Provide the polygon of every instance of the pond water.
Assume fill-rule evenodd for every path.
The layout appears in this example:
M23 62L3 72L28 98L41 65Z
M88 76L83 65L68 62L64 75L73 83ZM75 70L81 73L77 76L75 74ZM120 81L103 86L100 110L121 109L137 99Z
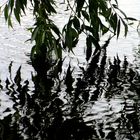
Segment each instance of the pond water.
M24 42L31 36L25 29L31 25L32 25L32 17L29 10L28 16L23 17L22 26L19 26L13 19L14 25L14 29L8 29L4 21L4 17L0 15L0 80L0 140L16 140L27 140L83 140L116 140L139 140L140 138L140 87L140 72L139 50L140 41L139 34L136 29L137 23L132 26L126 38L122 35L118 40L112 39L106 51L101 52L102 54L97 54L92 60L87 69L83 70L86 64L83 46L84 39L81 39L81 43L78 48L75 49L75 55L64 54L68 57L64 60L63 69L64 70L63 75L60 74L61 70L57 72L58 76L55 78L53 69L48 72L48 76L35 75L32 66L27 63L31 60L28 55L32 46L29 42ZM140 19L140 0L120 0L119 2L121 7L128 15L138 19ZM67 14L64 16L62 12L66 7L63 3L58 8L60 14L54 18L58 25L61 27L67 22ZM111 60L108 60L110 56ZM61 67L61 62L59 64Z

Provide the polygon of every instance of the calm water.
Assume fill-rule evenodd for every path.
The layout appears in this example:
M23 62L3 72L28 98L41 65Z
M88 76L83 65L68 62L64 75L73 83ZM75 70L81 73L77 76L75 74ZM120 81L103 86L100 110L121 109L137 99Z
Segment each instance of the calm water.
M84 52L84 46L82 46L84 39L82 38L78 48L75 51L76 56L70 55L64 60L62 71L63 74L61 76L61 69L56 73L60 76L55 77L53 69L48 72L48 76L32 75L33 69L28 63L29 59L27 55L30 51L32 45L24 42L31 36L25 29L32 24L32 17L29 12L28 17L24 17L23 20L22 26L20 26L14 21L14 29L8 29L2 16L0 18L0 75L1 79L0 86L0 140L13 140L17 139L40 140L86 140L90 139L95 140L115 140L140 140L140 106L139 97L140 93L139 56L138 50L140 42L139 34L136 30L137 23L131 28L127 38L122 37L118 40L113 39L110 43L107 51L104 51L93 58L91 64L84 70L78 66L85 67L86 63ZM140 19L140 1L138 0L121 0L120 5L128 15ZM61 13L53 19L57 19L57 24L61 27L67 20L68 12L64 17L62 10L67 7L61 3L58 10ZM109 61L109 56L112 60ZM108 57L105 56L107 52ZM61 68L61 61L59 64ZM79 66L77 64L79 60ZM18 67L21 65L21 69Z

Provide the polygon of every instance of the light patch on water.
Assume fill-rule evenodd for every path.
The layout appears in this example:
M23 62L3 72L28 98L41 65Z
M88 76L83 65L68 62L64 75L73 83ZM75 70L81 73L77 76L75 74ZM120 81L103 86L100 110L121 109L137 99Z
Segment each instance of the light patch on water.
M93 105L89 103L89 105L88 105L86 110L85 111L85 122L91 120L100 120L98 121L104 120L104 121L109 118L112 118L109 116L118 115L119 115L118 118L119 116L120 118L119 112L123 109L123 107L122 103L124 102L121 98L119 99L120 98L116 99L118 98L114 99L110 99L110 101L109 101L105 98L100 98L99 100L95 101L95 103Z

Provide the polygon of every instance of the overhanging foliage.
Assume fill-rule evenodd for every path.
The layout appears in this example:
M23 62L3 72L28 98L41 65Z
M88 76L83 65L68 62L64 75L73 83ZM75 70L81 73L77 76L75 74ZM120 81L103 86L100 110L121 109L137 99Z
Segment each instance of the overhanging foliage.
M20 24L21 20L22 14L26 14L26 10L30 7L28 6L31 5L33 10L33 15L35 18L35 22L32 28L28 29L31 31L31 41L35 41L35 46L33 46L31 53L31 57L32 61L41 57L42 61L46 61L46 59L52 58L55 53L56 58L62 58L62 50L72 51L79 41L79 37L81 33L86 33L86 44L85 44L87 48L86 53L86 59L89 60L92 55L92 49L94 45L96 51L101 49L100 43L99 45L100 38L106 34L110 34L112 36L116 35L117 39L120 35L121 25L124 29L124 36L126 36L128 31L128 27L127 20L129 19L123 11L119 7L117 0L113 1L114 0L73 0L73 3L71 4L70 0L67 0L67 6L69 10L71 10L69 17L68 23L64 26L61 33L60 30L54 22L51 17L57 14L56 9L58 3L54 0L29 0L27 3L27 0L9 0L3 5L5 20L7 21L8 25L12 27L12 21L11 19L13 13L16 19Z

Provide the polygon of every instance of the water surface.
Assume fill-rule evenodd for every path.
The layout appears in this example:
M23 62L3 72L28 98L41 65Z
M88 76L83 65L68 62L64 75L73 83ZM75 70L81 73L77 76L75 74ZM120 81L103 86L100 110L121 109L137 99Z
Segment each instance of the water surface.
M61 70L57 71L58 76L55 77L53 69L48 72L48 76L44 75L31 74L33 68L27 63L30 59L27 55L30 51L32 44L24 42L31 36L25 29L32 24L32 18L30 14L27 16L23 17L23 22L21 27L14 20L14 29L8 29L3 16L0 17L0 75L1 79L0 88L0 139L20 139L56 140L70 140L72 139L77 140L81 139L86 140L90 139L111 140L117 139L118 140L139 140L140 136L139 132L140 128L140 116L139 111L140 107L139 98L140 93L139 56L139 50L133 51L134 49L138 49L140 41L138 32L136 30L136 24L131 28L126 39L122 35L119 40L113 39L109 45L107 50L102 50L102 55L98 53L92 60L88 67L86 67L86 63L83 43L84 39L83 37L75 51L75 56L71 54L65 58L62 69L62 75ZM139 19L139 10L140 4L139 0L129 0L129 2L125 0L121 0L120 3L121 8L129 15ZM63 9L67 8L63 3L58 7L59 13L54 19L61 29L67 21L68 13L63 16ZM112 60L108 60L110 56Z

